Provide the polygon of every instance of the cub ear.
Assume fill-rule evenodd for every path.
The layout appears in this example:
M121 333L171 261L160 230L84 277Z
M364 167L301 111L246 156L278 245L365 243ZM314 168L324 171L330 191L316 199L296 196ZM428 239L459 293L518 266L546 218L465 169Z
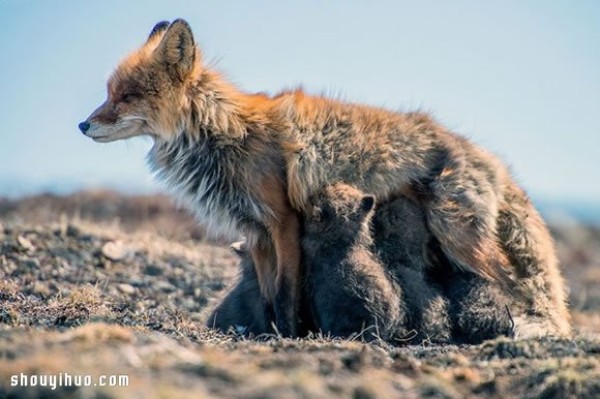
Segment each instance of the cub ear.
M168 71L181 81L185 80L191 72L195 61L195 45L192 31L188 23L182 19L177 19L168 27L155 52L158 61L166 67Z
M314 206L312 212L312 219L317 222L321 222L322 218L322 210L320 207L316 206Z
M372 195L366 195L361 199L360 206L361 210L365 213L367 213L373 209L375 204L375 197Z
M159 35L165 31L166 31L170 24L168 21L161 21L156 24L153 28L148 37L147 41L149 41Z

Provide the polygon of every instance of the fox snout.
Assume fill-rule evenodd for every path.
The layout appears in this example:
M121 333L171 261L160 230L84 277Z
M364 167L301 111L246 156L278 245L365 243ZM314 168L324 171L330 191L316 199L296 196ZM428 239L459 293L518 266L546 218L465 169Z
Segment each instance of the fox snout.
M149 133L147 127L146 120L143 116L133 114L130 112L124 112L123 105L116 104L107 100L99 107L85 120L78 124L78 128L85 136L90 138L97 142L105 143L129 138Z
M84 134L89 130L90 126L91 126L89 122L85 121L84 121L80 123L79 122L78 126L81 132Z

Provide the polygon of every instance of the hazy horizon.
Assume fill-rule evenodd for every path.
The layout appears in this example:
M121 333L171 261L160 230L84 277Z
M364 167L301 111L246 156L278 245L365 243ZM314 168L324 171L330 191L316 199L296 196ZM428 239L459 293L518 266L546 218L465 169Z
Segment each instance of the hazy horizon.
M535 200L600 203L600 125L596 122L600 104L600 3L592 1L519 2L510 1L492 5L471 1L414 3L350 1L340 5L311 1L295 4L272 1L234 2L201 5L192 1L165 2L153 1L54 2L5 0L0 3L0 22L4 30L0 40L0 145L0 196L29 194L44 191L60 192L107 187L133 192L161 192L162 186L154 181L143 159L152 142L142 139L109 144L97 144L79 133L76 125L105 99L105 80L120 59L143 42L155 22L182 17L188 20L208 60L218 60L217 67L244 90L273 92L301 84L311 93L332 92L350 101L407 110L418 108L432 112L442 123L499 155L513 169L515 177Z

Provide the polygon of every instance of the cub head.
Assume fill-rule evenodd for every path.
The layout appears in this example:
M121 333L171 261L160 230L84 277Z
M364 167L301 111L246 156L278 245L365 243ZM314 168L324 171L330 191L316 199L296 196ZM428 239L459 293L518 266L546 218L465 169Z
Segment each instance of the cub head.
M305 217L305 228L307 235L313 234L329 240L339 238L356 236L361 233L369 233L370 221L374 213L375 197L367 194L349 185L338 183L326 187L311 199L311 205L309 213Z
M124 59L118 66L109 79L107 85L107 99L87 119L78 125L82 133L98 142L108 142L143 135L149 135L155 138L167 138L175 133L181 124L181 109L186 106L186 91L192 81L199 76L201 67L201 54L194 42L192 31L186 21L179 19L172 23L162 22L155 25L144 45Z

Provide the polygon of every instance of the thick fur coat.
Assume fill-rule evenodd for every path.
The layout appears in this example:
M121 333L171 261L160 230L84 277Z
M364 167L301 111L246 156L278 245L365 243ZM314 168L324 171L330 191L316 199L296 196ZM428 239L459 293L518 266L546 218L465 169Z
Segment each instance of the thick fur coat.
M298 90L271 96L241 92L204 64L189 25L183 20L157 24L144 45L121 62L109 80L107 100L79 125L82 132L97 141L106 142L147 134L156 141L148 159L156 174L211 232L230 237L244 235L248 240L265 308L271 308L279 331L286 335L296 335L300 302L301 262L301 216L306 215L309 199L326 186L340 182L349 184L385 203L400 195L411 197L424 212L427 225L446 257L461 269L498 282L513 295L519 296L529 311L545 319L558 335L569 335L570 329L563 282L558 267L551 237L538 213L498 159L467 140L449 131L424 114L392 112L384 109L308 95Z

